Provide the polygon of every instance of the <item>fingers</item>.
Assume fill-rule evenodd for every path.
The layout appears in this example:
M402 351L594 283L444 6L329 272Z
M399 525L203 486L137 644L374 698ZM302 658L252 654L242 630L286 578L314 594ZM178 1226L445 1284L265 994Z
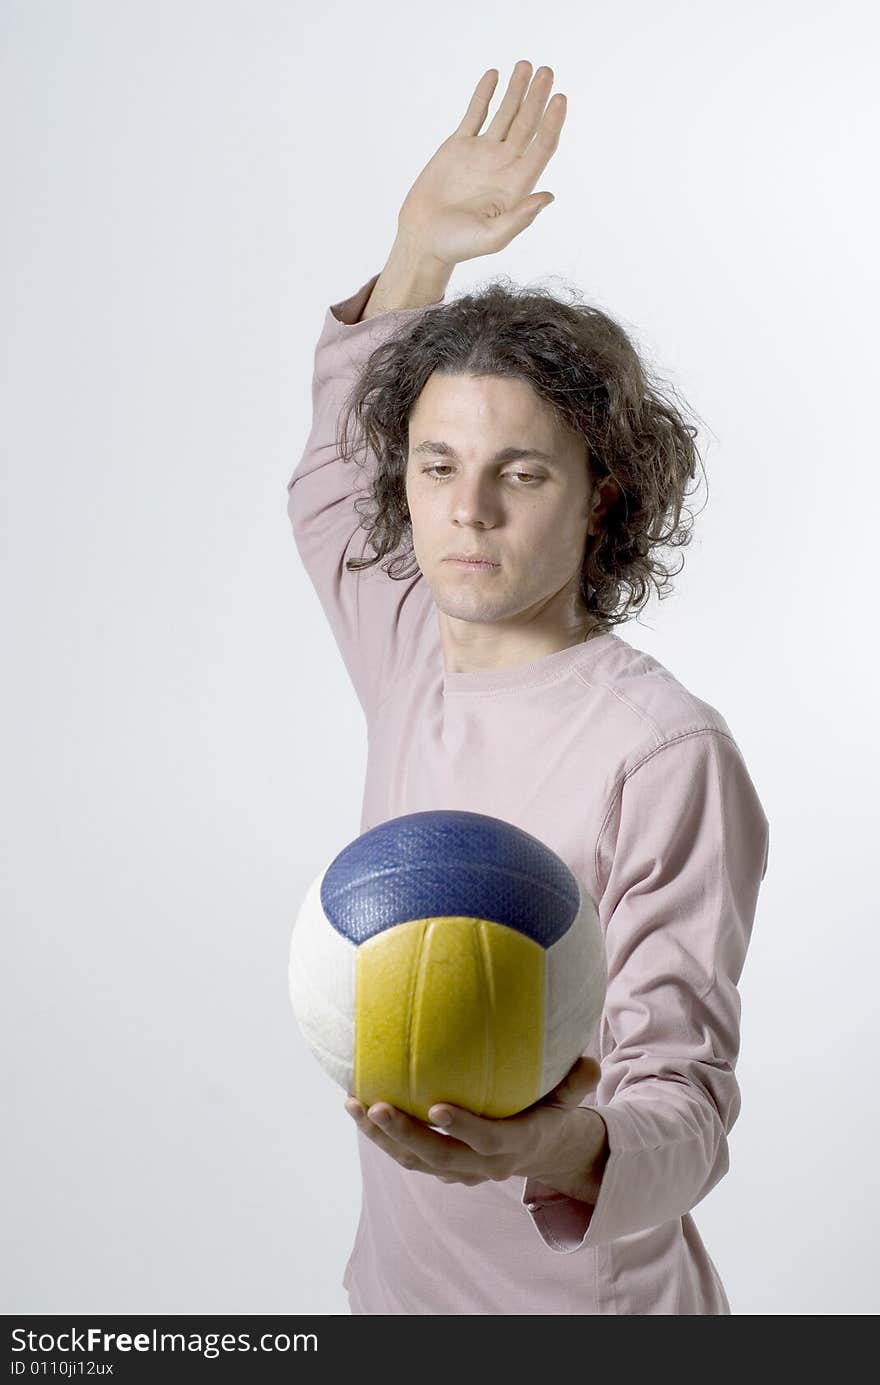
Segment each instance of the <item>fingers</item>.
M523 154L534 138L545 112L545 106L553 86L554 76L551 68L543 66L536 72L524 101L523 100L505 136L505 142L515 154ZM555 103L553 114L555 119L557 109L565 100L558 93L553 99Z
M558 147L561 130L565 120L567 111L567 100L564 94L556 93L547 105L534 138L530 135L531 143L518 149L521 155L520 166L524 186L533 188ZM513 142L510 137L506 143Z
M485 133L488 138L500 141L506 138L511 126L518 115L523 98L529 86L532 70L531 63L526 60L522 60L516 63L506 91L498 110Z
M458 1141L432 1131L423 1123L384 1103L376 1105L375 1114L384 1111L389 1119L381 1125L373 1120L356 1100L349 1098L344 1107L353 1117L362 1133L408 1171L430 1174L445 1182L462 1183L472 1187L486 1180L487 1174L479 1169L472 1149Z
M459 135L474 136L478 134L488 112L489 106L498 81L499 74L497 69L489 69L481 78L474 91L465 114L455 133Z
M353 1100L346 1100L345 1108L357 1124L360 1131L404 1167L419 1172L435 1172L435 1167L421 1159L413 1148L403 1146L389 1133L393 1128L400 1129L396 1114L392 1116L391 1123L384 1129L367 1115L361 1104Z

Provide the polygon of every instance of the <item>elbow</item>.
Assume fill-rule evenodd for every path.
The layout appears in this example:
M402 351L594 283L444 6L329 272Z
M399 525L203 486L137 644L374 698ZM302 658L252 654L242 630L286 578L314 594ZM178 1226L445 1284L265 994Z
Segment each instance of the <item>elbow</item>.
M695 1206L706 1197L711 1190L718 1185L730 1169L730 1157L728 1133L724 1123L714 1107L710 1105L709 1117L704 1127L704 1167L706 1171L704 1179L697 1189L691 1206Z

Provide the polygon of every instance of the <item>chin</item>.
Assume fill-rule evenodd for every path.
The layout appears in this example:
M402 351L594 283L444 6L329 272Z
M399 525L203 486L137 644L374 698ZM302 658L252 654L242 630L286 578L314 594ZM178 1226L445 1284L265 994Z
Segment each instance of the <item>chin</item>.
M487 625L505 618L506 612L486 605L486 603L456 603L448 601L435 601L438 610L445 616L464 622Z

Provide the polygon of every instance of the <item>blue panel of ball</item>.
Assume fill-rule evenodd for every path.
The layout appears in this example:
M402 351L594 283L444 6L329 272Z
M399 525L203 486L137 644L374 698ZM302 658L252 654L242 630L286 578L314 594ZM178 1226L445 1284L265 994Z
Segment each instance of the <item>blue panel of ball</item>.
M459 916L481 918L513 927L547 948L566 932L581 907L577 880L564 862L538 839L514 825L487 815L459 810L433 810L394 818L357 837L327 868L321 886L321 902L327 920L338 933L357 944L397 924L428 917Z

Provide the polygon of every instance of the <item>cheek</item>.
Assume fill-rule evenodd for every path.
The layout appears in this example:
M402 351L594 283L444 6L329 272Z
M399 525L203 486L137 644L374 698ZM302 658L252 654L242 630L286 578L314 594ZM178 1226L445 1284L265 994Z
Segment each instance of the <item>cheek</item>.
M407 504L413 523L418 523L427 530L439 520L443 503L442 498L435 493L425 489L422 485L415 484L412 488L407 487L406 494Z
M587 518L581 515L577 502L573 501L562 510L554 508L553 512L539 517L531 534L530 548L535 555L535 569L549 576L568 576L573 565L582 560L586 538Z
M408 481L406 481L404 489L404 497L411 522L415 523L419 516L420 510L418 498L416 494Z
M567 549L575 543L581 528L585 528L586 520L581 518L578 504L574 499L567 503L544 508L536 508L529 521L534 540L550 550L548 556L551 562L561 549Z
M404 491L407 504L413 510L425 510L426 500L425 486L419 483L421 479L409 468L404 476Z

